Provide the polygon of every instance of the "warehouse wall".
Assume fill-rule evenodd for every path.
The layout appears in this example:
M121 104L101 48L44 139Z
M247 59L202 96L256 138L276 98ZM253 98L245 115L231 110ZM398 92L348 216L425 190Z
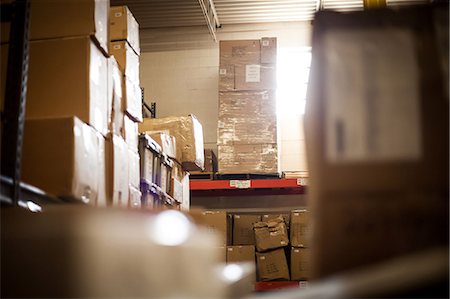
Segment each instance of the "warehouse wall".
M195 114L203 125L205 146L217 150L218 85L219 50L218 43L213 43L207 31L203 28L186 28L174 30L141 30L141 40L143 49L147 51L141 54L141 86L145 88L145 98L147 102L157 102L157 117L163 117L173 115ZM274 36L278 38L278 47L297 47L310 46L311 25L303 21L286 23L258 24L224 26L217 31L218 40L249 39L258 39L265 36ZM302 136L302 118L298 117L280 117L280 133L281 140L280 151L282 171L287 170L305 170L304 154Z

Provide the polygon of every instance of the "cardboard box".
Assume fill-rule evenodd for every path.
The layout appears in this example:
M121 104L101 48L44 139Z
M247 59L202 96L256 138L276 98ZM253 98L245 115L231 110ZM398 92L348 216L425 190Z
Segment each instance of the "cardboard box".
M110 55L113 55L116 59L118 63L120 69L123 74L127 77L134 83L139 86L139 57L133 50L129 44L126 41L122 40L120 41L116 41L110 42L109 47Z
M234 244L233 241L233 228L234 226L233 215L229 213L227 213L227 245L231 245Z
M99 151L98 138L94 129L75 117L67 117L63 118L25 120L22 161L22 175L23 181L40 188L50 194L57 196L75 198L87 203L95 202L98 192L99 170Z
M122 91L123 89L122 98L122 106L124 111L126 111L130 118L137 122L142 122L143 118L142 109L142 95L140 86L124 75L122 78Z
M138 150L138 123L135 122L131 119L130 119L128 115L124 115L124 130L125 140L128 146L132 151L137 152Z
M181 182L177 179L173 177L171 179L171 184L170 188L169 195L173 197L173 198L181 203L183 200L183 186Z
M238 145L218 145L218 167L220 173L279 173L277 144L240 144Z
M115 56L108 57L108 90L107 107L108 131L114 134L119 135L123 135L124 125L124 115L122 105L122 74L114 57Z
M261 215L249 215L237 214L233 216L233 245L255 245L255 234L253 228L254 224L261 221Z
M231 40L229 41L220 41L219 45L220 49L220 65L246 64L256 64L260 63L261 59L260 48L260 40Z
M149 185L157 184L158 180L157 176L159 176L161 161L161 149L159 145L150 137L146 134L139 134L139 144L140 166L140 172L142 181ZM181 180L181 176L176 179Z
M108 205L119 206L126 206L129 196L129 191L128 187L129 177L128 148L123 138L114 134L109 134L106 139L105 149L106 171L106 192L108 201Z
M291 217L289 213L283 213L279 214L274 213L276 214L263 214L262 216L262 220L263 222L267 222L271 220L270 219L276 218L281 216L283 219L285 223L287 228L288 228L289 230L290 226Z
M108 23L109 0L85 0L81 1L77 0L55 1L43 0L32 0L30 4L30 40L39 40L69 37L88 36L93 36L104 52L108 53Z
M261 63L264 64L273 64L277 63L277 38L273 37L265 37L261 38Z
M202 126L194 115L188 115L190 116L174 117L169 117L157 119L144 119L143 123L139 124L139 132L154 131L167 130L169 134L175 137L177 149L177 156L181 155L181 163L186 167L196 167L203 170L204 164L203 139L203 131Z
M291 246L298 247L309 247L309 212L306 210L292 210L291 213L290 236Z
M183 178L181 182L182 182L183 190L183 200L180 205L180 210L183 211L189 211L190 209L190 188L189 177L189 173L186 173Z
M220 246L227 246L227 216L226 211L209 210L207 211L195 211L190 214L193 219L198 224L206 227L209 232L219 236L220 238Z
M101 133L96 132L97 137L98 141L98 189L97 198L94 204L99 207L105 207L108 205L108 201L106 187L106 143L105 138Z
M110 9L109 23L110 37L110 41L126 40L132 48L136 53L138 55L140 55L139 30L139 25L136 20L127 6L111 6Z
M247 144L254 144L277 143L277 125L276 104L275 91L263 90L265 91L256 91L250 92L246 91L238 92L219 92L218 140L218 145Z
M141 191L137 188L131 185L129 185L129 207L135 209L140 209L141 207L141 195L142 197Z
M276 250L270 251L262 253L256 251L256 256L258 275L260 281L283 280L290 280L289 270L284 250L282 249L278 249Z
M245 245L243 246L227 246L226 262L229 263L237 263L248 262L255 263L255 247L251 245Z
M93 127L105 136L108 130L107 119L107 60L103 54L92 41L89 37L79 37L37 41L30 42L30 53L26 107L26 118L43 118L67 116L76 116ZM53 1L43 1L50 3L57 3Z
M256 245L256 249L260 252L265 251L276 248L288 246L289 240L286 225L282 217L271 218L268 222L259 222L254 224L254 228Z
M309 273L310 269L309 248L300 248L292 247L291 250L290 268L291 272L291 280L309 280L310 276Z
M146 131L148 132L144 132L147 134L161 146L162 152L166 154L169 158L177 159L176 152L177 154L176 147L176 142L175 137L168 134L168 131Z
M128 181L129 185L138 189L139 189L140 185L140 159L139 154L132 150L128 149L128 160L129 168L128 166L129 172L129 177Z
M276 64L236 64L234 70L234 77L235 84L234 89L239 91L248 90L272 90L276 89Z
M313 55L312 68L308 89L308 98L305 117L305 132L310 179L308 201L311 205L311 279L317 279L431 247L448 245L449 166L449 104L434 38L433 11L428 6L395 11L384 10L343 14L317 13L315 20L312 49L318 49ZM369 59L367 49L372 49L378 59Z

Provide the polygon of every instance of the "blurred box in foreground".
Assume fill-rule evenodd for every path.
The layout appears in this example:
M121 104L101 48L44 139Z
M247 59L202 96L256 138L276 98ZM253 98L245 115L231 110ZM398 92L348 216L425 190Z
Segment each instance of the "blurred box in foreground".
M313 57L305 118L305 131L308 161L311 173L309 199L311 206L311 272L312 278L319 278L407 253L441 244L448 244L449 178L449 100L435 38L434 11L442 9L448 11L448 5L443 6L425 6L407 9L344 13L320 12L316 14L313 36Z

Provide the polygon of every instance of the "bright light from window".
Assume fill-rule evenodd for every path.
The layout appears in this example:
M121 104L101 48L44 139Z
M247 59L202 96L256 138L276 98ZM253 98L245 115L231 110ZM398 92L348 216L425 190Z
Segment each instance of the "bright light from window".
M277 61L277 112L279 116L284 115L297 115L304 114L306 99L307 84L308 84L311 59L311 47L299 47L297 48L282 48L278 50Z

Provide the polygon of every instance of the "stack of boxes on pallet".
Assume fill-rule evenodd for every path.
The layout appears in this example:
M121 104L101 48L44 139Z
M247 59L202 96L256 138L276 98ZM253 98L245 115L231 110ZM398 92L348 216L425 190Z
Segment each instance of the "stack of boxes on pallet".
M139 84L139 41L138 24L126 7L114 7L110 9L109 1L86 0L81 2L35 1L31 2L31 12L28 83L22 169L23 180L55 196L78 199L90 204L101 206L112 205L130 207L140 206L139 175L139 157L137 151L137 122L142 121L141 100ZM2 33L2 68L6 68L8 41ZM119 42L124 48L119 49L114 46Z
M141 176L140 187L143 194L143 202L148 208L157 207L175 206L182 210L188 210L190 202L189 199L189 173L185 171L186 168L193 169L203 169L204 162L203 143L203 133L202 126L195 116L189 115L190 116L173 117L169 117L157 119L145 119L139 126L139 144L141 160Z
M277 125L275 92L276 84L276 38L263 38L259 40L221 41L220 46L218 140L218 164L220 173L278 173Z
M299 281L308 280L309 274L308 223L308 210L295 210L285 214L231 214L224 211L215 210L209 211L190 212L196 223L206 226L210 231L218 234L221 238L220 244L224 251L224 261L231 263L251 262L255 264L257 276L254 281L294 280Z

